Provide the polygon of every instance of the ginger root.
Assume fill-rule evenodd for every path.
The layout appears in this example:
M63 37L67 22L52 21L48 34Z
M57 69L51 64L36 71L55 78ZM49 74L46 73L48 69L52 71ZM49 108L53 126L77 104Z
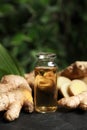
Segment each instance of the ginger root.
M59 101L58 99L58 104L59 106L71 109L74 109L78 107L84 110L87 110L87 61L77 61L73 63L69 66L63 70L61 71L59 76L61 77L62 76L70 79L71 81L69 85L68 86L64 85L67 83L65 82L69 83L67 82L69 81L65 81L59 80L57 84L60 85L59 88L59 89L63 96L63 99L62 97ZM59 82L60 81L62 82ZM63 83L64 81L64 84Z
M81 78L87 76L87 61L77 61L71 64L71 65L67 67L62 71L61 71L60 75L63 76L67 77L71 79L76 79Z
M4 111L5 109L6 113L5 111L5 116L4 116L6 120L11 121L12 121L18 118L21 110L22 108L23 107L25 111L30 112L32 112L34 109L32 93L32 91L26 80L22 77L17 75L7 75L3 77L2 77L0 85L0 111Z
M6 90L6 92L12 89L15 89L21 86L25 87L23 88L28 88L30 92L31 91L32 91L28 83L25 79L24 77L18 75L14 75L10 74L11 75L6 75L2 77L1 82L1 84L0 85L4 87L1 87L0 91L2 88L4 93ZM7 87L6 88L6 86L7 86Z
M35 80L34 71L31 72L26 74L25 73L24 77L27 82L33 91L34 89L34 82Z
M86 92L82 92L82 93L74 96L68 97L63 98L58 101L58 105L62 107L70 109L74 109L78 107L79 107L84 110L87 110L87 90Z
M9 91L10 92L0 94L0 111L2 111L6 110L6 112L4 116L6 120L11 121L12 121L19 117L20 112L23 106L24 108L27 112L32 112L34 108L33 105L33 99L31 94L29 90L25 88L17 88L17 89Z
M82 101L81 99L81 101L79 107L84 110L87 110L87 98L85 96Z

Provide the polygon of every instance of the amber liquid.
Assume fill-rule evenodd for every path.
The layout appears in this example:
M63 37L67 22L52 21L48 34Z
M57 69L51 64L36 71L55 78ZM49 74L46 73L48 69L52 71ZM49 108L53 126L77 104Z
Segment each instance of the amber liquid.
M35 110L38 112L44 113L49 112L55 112L57 109L57 72L56 74L57 68L55 67L50 68L48 67L36 67L35 70L35 83L34 94Z

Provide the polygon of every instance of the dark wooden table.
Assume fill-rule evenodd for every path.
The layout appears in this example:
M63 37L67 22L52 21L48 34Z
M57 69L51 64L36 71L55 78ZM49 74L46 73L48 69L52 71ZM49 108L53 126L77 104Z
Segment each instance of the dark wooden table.
M24 113L23 110L20 114L20 117L16 120L12 122L8 122L4 121L3 117L3 113L0 113L0 130L8 130L6 129L11 130L87 130L87 112L82 111L78 109L77 110L69 111L61 111L59 110L53 113L51 113L43 114L34 112L31 114Z

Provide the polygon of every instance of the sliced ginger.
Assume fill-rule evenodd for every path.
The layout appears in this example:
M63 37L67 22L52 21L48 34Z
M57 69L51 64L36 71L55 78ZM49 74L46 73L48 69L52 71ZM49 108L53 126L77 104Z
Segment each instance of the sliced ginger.
M63 84L60 89L60 91L64 98L65 97L70 97L69 88L69 84Z
M69 90L71 95L77 95L83 92L83 91L87 91L87 85L82 81L78 79L74 79L76 80L72 80L71 85L70 83Z
M68 91L68 88L71 82L71 80L70 79L63 76L58 76L57 81L57 87L58 89L64 97L69 97L70 95Z
M83 110L87 110L87 85L85 84L86 83L78 79L74 79L73 81L72 79L70 86L69 85L68 90L70 91L68 91L70 95L70 97L66 96L63 97L65 98L63 98L58 101L58 105L64 108L73 109L74 109L78 107L82 109ZM66 88L65 87L66 90L63 90L65 89L63 88L62 90L61 88L61 92L65 94L65 92L68 89Z
M71 82L72 81L68 78L63 76L58 76L57 81L57 86L59 90L64 84L68 84L68 86Z
M67 77L72 80L67 88L65 85L61 85L63 84L63 80L60 80L60 83L59 80L57 84L59 85L59 90L61 89L60 93L61 92L63 94L64 98L63 98L59 100L58 99L58 104L59 106L71 109L74 109L78 107L84 110L87 110L87 61L77 61L71 64L71 65L67 67L62 71L60 72L60 76L64 76ZM70 97L67 97L68 92L67 94L68 91L70 95ZM67 95L64 95L65 94Z

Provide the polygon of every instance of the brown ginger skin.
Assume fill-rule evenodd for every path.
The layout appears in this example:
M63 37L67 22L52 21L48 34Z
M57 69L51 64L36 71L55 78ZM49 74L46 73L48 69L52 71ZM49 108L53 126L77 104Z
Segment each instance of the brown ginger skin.
M71 65L67 67L63 70L61 71L60 75L67 77L71 79L81 78L87 76L87 61L77 61L71 64Z
M79 94L74 96L68 97L63 98L58 101L58 105L62 107L70 109L74 109L78 107L79 107L84 110L87 110L87 91L83 92Z
M80 103L79 107L84 110L87 110L87 97L84 97L82 101Z
M58 101L58 105L64 108L73 109L77 108L80 103L79 97L77 96L73 96L71 97L67 97L63 98Z
M24 76L27 82L33 91L34 89L34 84L35 80L34 71L31 72L24 75Z
M2 92L5 92L6 90L6 92L11 90L14 89L15 89L21 86L25 88L28 88L30 92L31 91L32 91L28 83L24 77L17 75L9 74L11 75L6 75L2 77L0 85L1 87L0 92L2 88L3 89Z
M20 114L22 108L24 108L25 111L29 112L33 112L34 108L33 102L32 91L29 85L25 79L23 79L25 78L17 75L7 75L3 77L2 77L0 85L0 111L4 111L4 110L6 111L4 116L6 120L11 121L12 121L18 118Z
M9 85L13 87L11 88L9 88L9 90L13 88L14 89L18 88L21 84L24 88L28 88L31 92L31 89L29 85L25 79L24 77L17 75L9 74L11 75L6 75L2 77L1 82L3 84L9 84Z
M18 118L21 110L22 108L23 106L25 110L25 111L29 112L33 112L34 108L33 103L33 99L31 94L29 90L25 88L17 88L17 89L9 91L6 93L4 93L0 94L0 111L4 111L4 110L6 111L4 116L6 120L11 121L12 121Z

